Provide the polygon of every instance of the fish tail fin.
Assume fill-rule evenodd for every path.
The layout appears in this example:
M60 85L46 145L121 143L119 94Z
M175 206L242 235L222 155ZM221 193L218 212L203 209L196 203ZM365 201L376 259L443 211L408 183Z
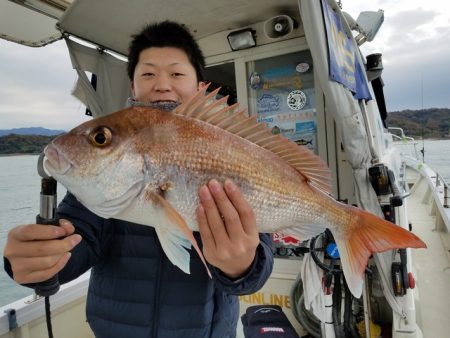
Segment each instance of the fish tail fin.
M331 229L339 250L340 257L346 281L353 295L357 297L361 296L365 268L372 253L378 253L393 249L406 248L426 248L426 244L419 238L411 232L399 226L378 217L366 211L352 207L351 211L353 215L351 222L347 229L351 229L347 234L337 229Z

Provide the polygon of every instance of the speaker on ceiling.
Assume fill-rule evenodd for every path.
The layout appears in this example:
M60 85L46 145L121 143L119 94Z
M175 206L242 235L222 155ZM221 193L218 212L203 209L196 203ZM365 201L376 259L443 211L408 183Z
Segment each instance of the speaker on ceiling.
M272 39L275 39L283 37L291 33L294 29L298 27L297 22L288 15L279 15L271 18L265 21L264 26L264 32L266 36Z

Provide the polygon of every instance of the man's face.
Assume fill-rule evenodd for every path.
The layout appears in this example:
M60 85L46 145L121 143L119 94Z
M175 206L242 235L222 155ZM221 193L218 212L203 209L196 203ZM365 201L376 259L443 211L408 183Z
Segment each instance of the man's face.
M185 102L189 98L193 96L203 84L198 82L195 69L189 60L187 55L183 50L172 47L152 47L143 50L140 54L138 63L135 69L132 84L132 92L134 100L149 103Z

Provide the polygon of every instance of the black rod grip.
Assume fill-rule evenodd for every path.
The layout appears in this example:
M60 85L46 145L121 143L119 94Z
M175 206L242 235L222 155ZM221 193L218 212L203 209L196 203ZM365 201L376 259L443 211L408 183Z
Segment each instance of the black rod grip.
M41 179L40 208L40 213L36 217L36 224L53 225L58 225L58 220L55 218L56 214L57 188L56 180L50 177L46 177ZM51 278L45 281L34 284L33 287L37 295L45 297L53 295L58 292L60 287L57 274Z

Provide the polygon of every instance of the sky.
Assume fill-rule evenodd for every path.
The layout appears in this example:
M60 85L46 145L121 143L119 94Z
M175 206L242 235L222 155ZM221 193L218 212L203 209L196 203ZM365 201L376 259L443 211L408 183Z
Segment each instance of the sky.
M382 77L385 84L384 89L388 111L428 108L450 108L450 2L439 0L422 1L418 0L342 0L343 9L356 19L361 11L384 9L384 22L374 40L363 45L363 51L366 55L372 53L382 53L384 69ZM61 129L68 130L89 119L84 114L85 107L70 94L76 80L76 74L72 68L64 42L60 41L41 48L26 47L0 39L0 129L39 126L51 129Z

